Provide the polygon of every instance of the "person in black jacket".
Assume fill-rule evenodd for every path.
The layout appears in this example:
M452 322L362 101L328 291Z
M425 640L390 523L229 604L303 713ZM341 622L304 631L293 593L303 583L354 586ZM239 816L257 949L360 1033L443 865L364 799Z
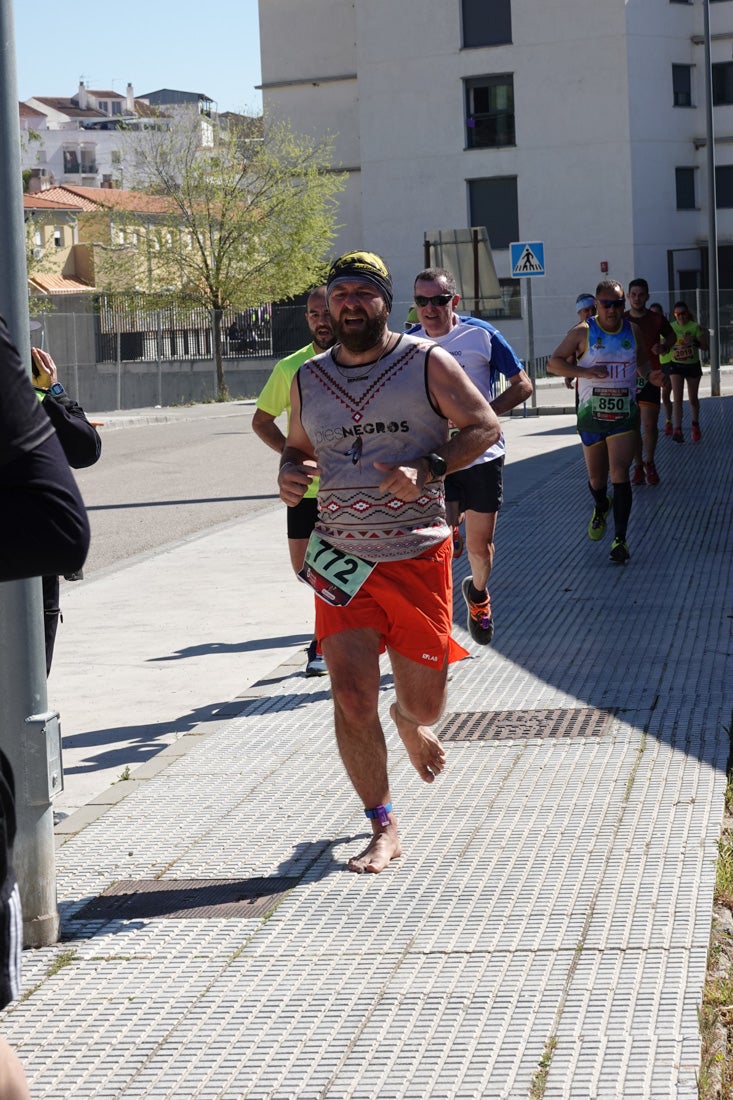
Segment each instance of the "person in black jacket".
M88 550L90 537L88 520L81 496L50 418L42 408L5 323L0 316L0 513L4 520L0 537L0 582L39 576L52 569L58 574L71 574L82 569Z
M50 417L43 410L4 320L0 316L0 513L4 517L0 533L0 582L31 578L52 570L58 575L76 572L82 568L89 548L90 531L84 504ZM20 951L22 944L22 914L12 858L16 827L14 785L11 764L0 750L0 1008L4 1008L17 994L20 982ZM16 1100L28 1097L28 1087L20 1062L5 1040L0 1037L0 1097Z
M71 398L58 380L56 365L52 357L40 348L31 347L32 369L34 387L44 409L55 429L68 463L73 469L86 468L96 463L101 455L101 439L94 425L90 423L80 405ZM59 602L60 588L59 574L44 574L42 578L43 589L44 629L47 675L50 673L60 612Z

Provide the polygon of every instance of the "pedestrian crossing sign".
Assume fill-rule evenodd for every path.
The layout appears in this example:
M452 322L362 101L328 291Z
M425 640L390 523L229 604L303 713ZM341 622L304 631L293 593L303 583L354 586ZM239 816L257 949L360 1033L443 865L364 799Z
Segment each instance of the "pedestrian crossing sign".
M544 246L543 242L517 242L510 244L511 260L511 274L513 278L545 276Z

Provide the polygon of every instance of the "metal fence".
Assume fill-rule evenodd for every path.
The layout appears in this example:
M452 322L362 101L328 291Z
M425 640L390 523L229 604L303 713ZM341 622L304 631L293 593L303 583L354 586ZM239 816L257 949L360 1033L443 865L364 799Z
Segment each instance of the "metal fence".
M101 295L96 302L95 319L96 362L101 363L212 359L214 352L214 332L216 320L221 326L223 358L244 359L278 358L309 341L310 337L303 315L303 304L296 302L268 304L239 311L227 310L215 312L200 306L181 302L157 308L148 306L143 300L135 302Z

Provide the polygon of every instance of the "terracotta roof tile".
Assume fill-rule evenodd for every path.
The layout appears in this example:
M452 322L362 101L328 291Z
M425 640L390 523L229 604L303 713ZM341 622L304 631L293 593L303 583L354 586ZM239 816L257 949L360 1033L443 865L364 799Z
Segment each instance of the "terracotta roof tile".
M23 205L25 210L29 211L38 210L77 211L79 208L75 202L50 199L44 194L37 194L33 195L23 194Z
M72 117L104 118L108 117L105 113L93 108L82 109L77 104L73 104L70 98L66 97L55 97L33 96L37 101L53 109Z
M99 209L99 205L76 194L76 189L61 185L46 189L44 192L44 197L56 202L65 202L71 207L78 210L93 211Z
M69 293L86 293L93 292L96 288L85 283L79 279L51 274L35 274L28 278L31 287L46 293L60 294Z
M56 201L66 200L84 210L95 210L101 207L140 213L161 213L172 212L174 208L169 200L162 197L149 195L142 192L120 189L79 186L67 184L48 189L43 194Z

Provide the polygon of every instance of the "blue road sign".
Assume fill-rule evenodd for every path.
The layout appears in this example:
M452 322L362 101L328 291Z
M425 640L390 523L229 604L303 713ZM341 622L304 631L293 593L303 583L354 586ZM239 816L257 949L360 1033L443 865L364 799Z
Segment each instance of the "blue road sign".
M513 278L545 276L544 246L543 242L518 242L510 244L511 258L511 274Z

